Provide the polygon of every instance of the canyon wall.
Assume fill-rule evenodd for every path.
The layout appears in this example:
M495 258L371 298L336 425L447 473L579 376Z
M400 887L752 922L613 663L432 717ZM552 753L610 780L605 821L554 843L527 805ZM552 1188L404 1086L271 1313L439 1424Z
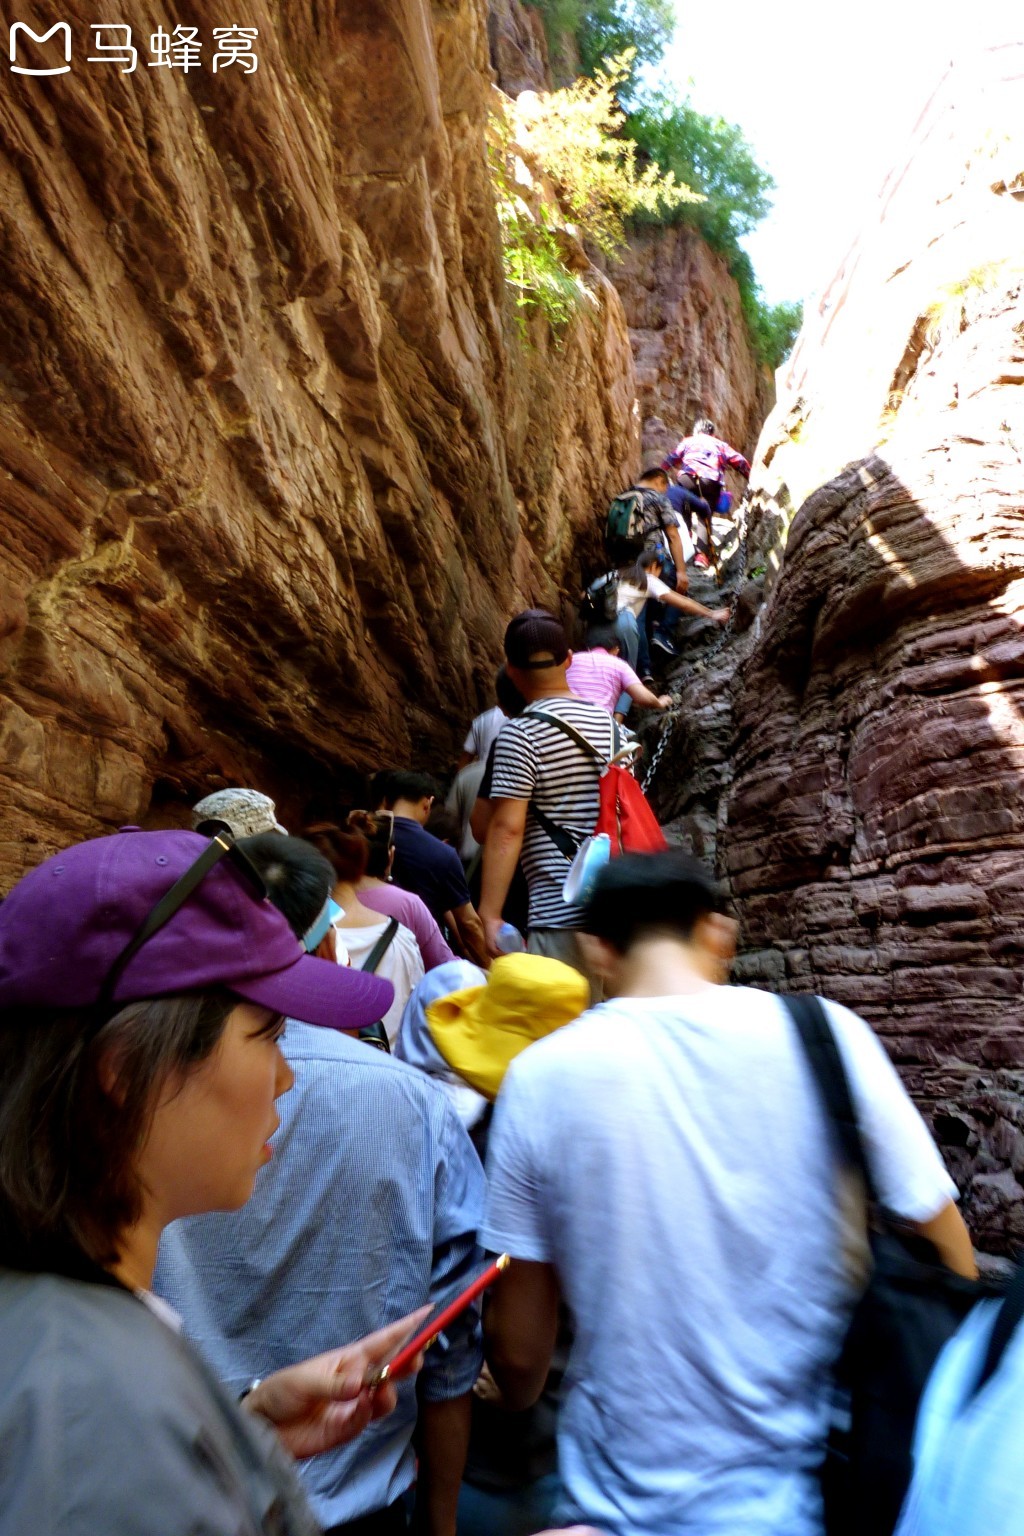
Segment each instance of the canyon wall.
M1024 46L1015 44L960 63L939 88L836 279L807 319L758 449L744 568L744 632L718 653L683 670L684 718L659 770L658 793L680 836L716 859L742 920L739 978L770 987L823 991L872 1020L926 1113L965 1196L965 1211L980 1246L1004 1252L1024 1240L1024 506L1024 153L1019 112Z
M711 249L695 229L681 226L643 228L633 233L621 259L605 265L624 305L634 353L644 452L654 456L672 448L697 417L709 415L725 438L748 457L752 457L761 428L776 399L771 372L758 363L752 349L740 306L739 291L723 257Z
M486 8L475 0L400 0L248 7L259 67L213 65L218 8L193 2L171 19L197 28L201 62L190 70L160 66L151 50L157 22L142 0L125 0L117 19L131 25L137 68L96 53L125 34L94 35L90 7L70 3L71 70L43 79L6 72L0 103L0 498L0 789L0 888L51 849L126 822L180 822L191 799L226 782L256 783L276 796L286 821L331 808L366 772L391 761L445 767L468 717L486 701L507 614L529 601L557 602L562 581L575 582L576 541L635 465L639 447L629 340L619 298L601 273L588 271L594 303L556 346L539 319L520 337L505 286L484 142L492 88ZM63 65L60 35L38 45L21 36L19 57L32 68ZM4 7L4 39L15 16L43 34L42 6Z

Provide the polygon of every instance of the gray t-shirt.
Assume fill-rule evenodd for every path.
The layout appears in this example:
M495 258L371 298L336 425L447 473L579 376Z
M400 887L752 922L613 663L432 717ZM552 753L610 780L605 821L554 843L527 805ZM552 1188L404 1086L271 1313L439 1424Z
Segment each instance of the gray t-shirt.
M0 1269L0 1531L3 1536L317 1536L318 1529L289 1458L269 1425L240 1409L188 1342L121 1286Z

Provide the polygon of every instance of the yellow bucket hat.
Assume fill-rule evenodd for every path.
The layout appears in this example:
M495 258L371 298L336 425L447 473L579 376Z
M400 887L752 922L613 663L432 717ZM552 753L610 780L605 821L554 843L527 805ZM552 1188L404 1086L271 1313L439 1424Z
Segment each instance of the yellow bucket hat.
M488 1099L495 1099L509 1064L527 1046L577 1018L590 1004L590 985L580 973L560 961L528 953L514 953L497 958L491 967L487 985L467 988L437 1000L426 1008L426 1019L436 1047L458 1075Z

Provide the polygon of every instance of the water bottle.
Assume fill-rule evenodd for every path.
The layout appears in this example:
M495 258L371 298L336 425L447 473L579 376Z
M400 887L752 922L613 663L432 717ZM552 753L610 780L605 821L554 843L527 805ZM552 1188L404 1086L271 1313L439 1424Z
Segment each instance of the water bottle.
M502 954L508 954L526 951L526 944L522 934L514 925L504 922L498 931L497 940L497 946Z

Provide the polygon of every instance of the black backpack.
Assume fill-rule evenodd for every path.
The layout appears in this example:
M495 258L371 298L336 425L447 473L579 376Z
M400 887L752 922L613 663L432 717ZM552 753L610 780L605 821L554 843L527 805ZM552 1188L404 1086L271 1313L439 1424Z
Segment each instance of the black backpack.
M614 624L618 614L618 595L619 577L617 571L609 571L598 577L585 588L579 604L579 615L585 626Z
M871 1278L856 1307L834 1374L835 1406L822 1475L826 1536L892 1536L910 1480L914 1426L920 1397L937 1356L976 1300L992 1291L947 1269L928 1240L902 1230L880 1212L843 1063L826 1012L817 996L790 996L781 998L794 1021L832 1129L834 1142L843 1165L858 1172L876 1215L869 1234L873 1265Z

